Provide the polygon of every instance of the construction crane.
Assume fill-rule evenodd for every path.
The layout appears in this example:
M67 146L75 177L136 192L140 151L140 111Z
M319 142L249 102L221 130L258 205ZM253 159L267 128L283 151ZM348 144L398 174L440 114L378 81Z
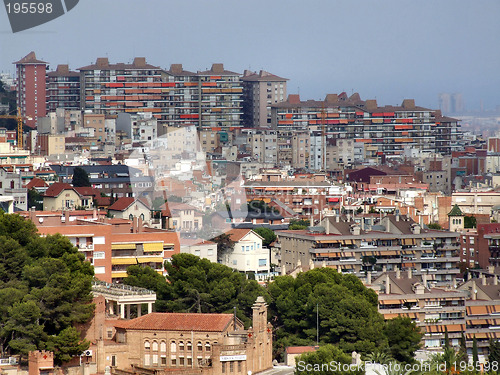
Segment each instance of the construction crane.
M21 115L21 111L19 107L17 109L17 114L15 115L0 115L0 118L11 119L16 119L17 123L17 145L18 149L23 149L23 120L27 120L25 119L31 120L31 118L29 117L24 117Z

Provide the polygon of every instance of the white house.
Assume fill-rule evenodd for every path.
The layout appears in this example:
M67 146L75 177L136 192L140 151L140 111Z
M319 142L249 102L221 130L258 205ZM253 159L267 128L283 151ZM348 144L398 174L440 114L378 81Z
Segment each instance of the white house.
M253 272L257 280L264 280L269 276L270 270L270 258L269 249L263 247L262 242L263 238L250 229L232 229L227 233L234 242L234 249L223 256L222 263L232 268L245 273Z
M198 257L207 259L213 263L217 263L217 244L213 242L200 239L190 239L182 238L180 242L180 249L181 253L187 253L198 256Z

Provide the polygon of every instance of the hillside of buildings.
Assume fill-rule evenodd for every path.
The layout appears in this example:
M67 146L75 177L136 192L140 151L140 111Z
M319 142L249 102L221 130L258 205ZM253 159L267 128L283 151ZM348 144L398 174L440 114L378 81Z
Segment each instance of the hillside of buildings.
M216 62L209 70L189 71L179 63L163 69L138 56L129 65L98 57L93 64L73 70L62 64L51 72L33 51L15 63L19 76L0 93L20 107L23 132L0 125L0 207L13 222L1 235L16 240L0 248L0 291L5 299L0 348L5 363L15 362L17 353L41 367L61 364L78 367L88 375L112 371L119 375L150 375L155 371L172 371L183 375L208 374L261 372L272 368L273 358L291 366L301 357L313 364L321 358L336 358L343 363L371 360L381 363L449 362L451 358L485 367L500 356L497 316L500 312L500 138L492 126L485 134L474 134L474 127L461 128L463 121L405 99L398 105L387 105L354 93L327 94L324 100L308 100L287 92L287 79L265 71L237 73ZM66 301L79 295L67 287L93 294L94 313L72 316ZM16 225L30 228L25 237L16 237ZM46 301L47 287L56 295Z

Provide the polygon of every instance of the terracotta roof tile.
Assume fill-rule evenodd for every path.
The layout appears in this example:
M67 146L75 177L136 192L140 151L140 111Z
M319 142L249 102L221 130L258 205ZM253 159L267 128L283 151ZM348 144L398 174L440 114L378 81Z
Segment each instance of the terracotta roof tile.
M313 352L317 350L318 350L319 347L311 346L296 346L292 347L287 347L286 349L286 353L289 354L300 354L309 352Z
M207 332L223 332L233 321L233 314L214 314L192 313L151 313L141 317L127 321L120 321L114 324L118 328L123 328L131 330L147 330L170 331L184 331Z
M26 185L26 188L29 190L36 187L41 188L48 187L48 184L43 180L39 178L35 177Z
M49 197L56 197L64 190L72 190L73 188L70 184L66 183L61 183L57 182L53 184L46 190L44 196Z
M109 210L122 211L126 210L129 207L135 202L135 198L131 197L121 197L114 203L109 207Z
M227 233L230 237L232 241L237 242L239 241L248 234L248 233L252 231L251 229L233 229L227 232Z

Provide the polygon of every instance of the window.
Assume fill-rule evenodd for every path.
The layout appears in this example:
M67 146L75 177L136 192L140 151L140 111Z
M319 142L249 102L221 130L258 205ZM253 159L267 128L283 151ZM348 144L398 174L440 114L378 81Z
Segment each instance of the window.
M171 364L172 366L176 366L177 365L177 361L175 356L171 356Z
M180 341L179 344L179 351L184 351L185 348L184 345L183 341Z
M259 267L265 267L267 264L267 259L259 259Z
M154 351L158 351L158 345L157 341L153 341L152 346L152 350Z
M165 341L161 341L160 346L160 351L162 352L166 352L167 348L166 342Z
M205 345L205 350L206 352L210 352L211 350L211 346L209 342L206 342Z
M161 364L162 366L166 366L167 364L167 359L165 355L162 355L161 358Z
M149 354L145 354L144 357L144 364L145 366L149 366L150 364L150 356Z
M192 358L191 357L187 357L187 364L188 366L192 366Z
M190 341L188 341L187 344L187 348L185 348L189 351L193 350L192 349L192 345Z
M146 350L150 350L150 343L149 341L145 341L144 345L144 349Z
M179 358L179 366L184 366L185 364L184 357L182 356L180 357Z
M204 351L203 350L203 346L201 341L200 340L197 344L197 350L200 352Z
M177 350L176 346L176 342L174 341L172 341L171 344L170 351L175 353Z
M153 354L152 359L152 361L153 365L157 365L158 363L158 356L157 354Z

